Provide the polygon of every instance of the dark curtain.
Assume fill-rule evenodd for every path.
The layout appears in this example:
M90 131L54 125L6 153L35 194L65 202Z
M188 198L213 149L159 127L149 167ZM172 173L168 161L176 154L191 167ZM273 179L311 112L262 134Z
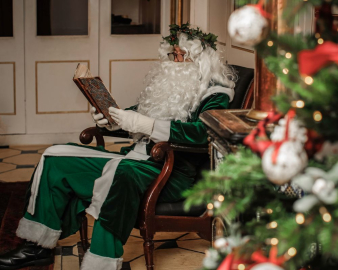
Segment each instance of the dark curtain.
M37 0L37 35L51 35L51 20L50 15L51 0Z
M0 0L0 37L9 37L13 36L13 1L11 0Z

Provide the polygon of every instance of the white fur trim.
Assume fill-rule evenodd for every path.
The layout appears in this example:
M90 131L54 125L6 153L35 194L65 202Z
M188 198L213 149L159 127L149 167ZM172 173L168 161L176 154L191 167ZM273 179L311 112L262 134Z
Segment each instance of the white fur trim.
M147 160L151 157L150 156L142 153L137 152L133 150L132 150L124 157L128 159L143 160Z
M146 143L140 142L136 144L134 148L134 152L141 153L139 154L147 155L146 148ZM125 156L128 157L129 153Z
M232 102L233 99L235 94L234 89L224 87L220 86L213 86L209 88L208 87L207 93L202 97L201 101L205 99L209 96L216 93L224 93L228 95L229 97L229 102Z
M90 205L86 210L86 213L90 214L92 216L97 220L102 206L110 190L110 188L113 182L116 170L119 164L122 159L121 158L119 159L113 159L107 162L103 169L101 177L95 180L93 192L92 201Z
M122 155L104 152L92 149L77 146L69 145L58 145L47 148L41 157L39 164L34 175L33 181L31 189L31 195L28 207L27 212L34 215L35 209L35 204L40 182L40 179L43 171L45 156L60 156L83 157L87 157L110 158L121 158Z
M155 120L153 131L150 137L150 139L154 141L155 143L162 142L166 142L168 141L170 137L170 133L171 121L159 120Z
M99 270L120 270L122 267L123 258L112 258L100 256L90 252L90 250L88 250L85 255L82 262L80 270L94 270L92 269Z
M130 151L126 156L120 156L119 158L115 158L107 162L103 169L101 177L95 180L93 192L92 201L90 205L85 211L96 219L98 219L102 205L107 197L114 179L117 168L122 159L145 160L147 160L150 156L142 153L142 152L146 153L146 145L143 143L139 143L135 145L136 151Z
M59 238L61 234L61 230L54 230L48 227L43 224L23 218L22 218L19 223L16 233L17 236L23 239L25 239L29 241L34 242L41 246L45 248L50 248L50 249L55 247Z

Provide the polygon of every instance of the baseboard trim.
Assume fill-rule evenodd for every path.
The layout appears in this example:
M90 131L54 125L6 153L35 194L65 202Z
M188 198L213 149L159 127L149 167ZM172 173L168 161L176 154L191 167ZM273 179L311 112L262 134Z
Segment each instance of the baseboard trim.
M44 134L28 134L6 135L0 135L0 146L15 145L28 145L57 144L61 144L71 142L80 143L79 138L80 133L76 133ZM105 142L120 142L133 141L130 139L112 137L105 137ZM95 139L92 141L95 142Z

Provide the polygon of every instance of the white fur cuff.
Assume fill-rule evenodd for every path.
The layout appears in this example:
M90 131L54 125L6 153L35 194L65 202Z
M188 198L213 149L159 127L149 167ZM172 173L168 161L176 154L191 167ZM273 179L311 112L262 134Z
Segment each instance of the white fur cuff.
M50 249L55 247L59 238L61 234L61 230L54 230L40 223L26 219L27 218L22 218L19 223L16 233L17 236L21 238L38 244L45 248L50 248Z
M82 262L80 270L94 270L92 269L99 270L120 270L122 267L123 258L112 258L100 256L92 253L88 250L85 255Z
M151 133L150 139L154 141L155 143L162 142L166 142L168 141L170 137L170 133L171 121L159 120L155 120L155 121L152 134Z

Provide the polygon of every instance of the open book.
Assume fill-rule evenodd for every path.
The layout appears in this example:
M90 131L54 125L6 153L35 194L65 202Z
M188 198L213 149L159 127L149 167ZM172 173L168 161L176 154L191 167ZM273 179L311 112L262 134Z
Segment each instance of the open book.
M102 81L99 77L93 77L90 71L86 65L79 63L75 71L73 79L76 84L91 105L95 107L97 113L102 113L104 117L108 120L109 124L116 124L114 120L110 116L108 108L111 107L119 108L116 102L104 85Z

